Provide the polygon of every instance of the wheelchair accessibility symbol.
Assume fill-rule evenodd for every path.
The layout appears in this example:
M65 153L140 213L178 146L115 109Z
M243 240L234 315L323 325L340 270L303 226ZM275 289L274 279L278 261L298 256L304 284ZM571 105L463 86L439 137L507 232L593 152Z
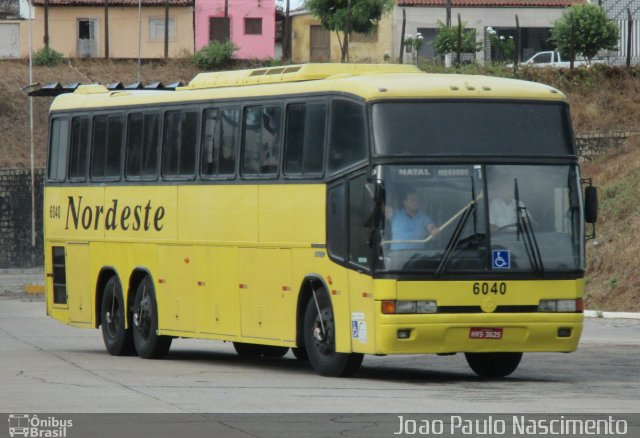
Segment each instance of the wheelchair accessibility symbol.
M498 269L510 269L510 250L492 250L492 267Z

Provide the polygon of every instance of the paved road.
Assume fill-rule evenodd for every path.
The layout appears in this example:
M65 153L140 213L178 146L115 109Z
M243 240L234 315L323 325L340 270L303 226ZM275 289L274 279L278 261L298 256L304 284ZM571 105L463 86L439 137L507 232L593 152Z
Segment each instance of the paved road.
M167 359L158 361L143 360L136 357L111 357L104 350L100 331L70 328L46 317L42 298L0 291L0 412L48 412L71 413L94 412L184 413L219 412L227 413L324 412L358 413L393 412L415 413L420 412L536 412L627 413L640 411L640 321L588 319L579 352L569 354L528 354L512 377L502 381L483 381L473 376L462 355L450 357L420 356L366 357L360 372L352 379L323 378L313 373L307 365L296 360L290 353L282 359L253 362L238 358L230 344L210 341L176 340Z

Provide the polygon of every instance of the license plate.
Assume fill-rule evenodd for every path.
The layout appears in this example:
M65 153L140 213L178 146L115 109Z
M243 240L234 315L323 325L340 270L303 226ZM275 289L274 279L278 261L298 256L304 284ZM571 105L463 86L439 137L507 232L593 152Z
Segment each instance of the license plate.
M480 328L476 327L470 329L469 337L472 339L501 339L503 334L503 328Z

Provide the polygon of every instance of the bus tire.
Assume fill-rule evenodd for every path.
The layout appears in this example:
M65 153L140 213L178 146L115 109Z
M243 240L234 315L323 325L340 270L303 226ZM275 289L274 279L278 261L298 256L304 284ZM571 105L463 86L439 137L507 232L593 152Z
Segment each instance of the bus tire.
M167 355L171 345L172 337L158 335L158 318L157 303L153 285L149 277L145 277L140 283L137 288L133 309L133 337L137 353L141 358L150 359L157 359L162 358Z
M465 353L465 357L470 368L479 376L485 378L502 378L508 376L516 370L521 360L523 353L502 352L504 353Z
M131 328L125 329L126 314L121 286L117 277L113 274L105 284L102 296L100 316L102 333L105 346L109 354L115 356L120 356L131 355L135 353L133 338Z
M328 299L323 300L318 296L318 302L320 309L319 315L315 299L311 298L307 304L303 325L304 335L304 343L309 360L314 370L322 376L335 377L345 377L353 375L359 368L363 359L363 354L355 353L340 353L335 351L335 325L332 308Z

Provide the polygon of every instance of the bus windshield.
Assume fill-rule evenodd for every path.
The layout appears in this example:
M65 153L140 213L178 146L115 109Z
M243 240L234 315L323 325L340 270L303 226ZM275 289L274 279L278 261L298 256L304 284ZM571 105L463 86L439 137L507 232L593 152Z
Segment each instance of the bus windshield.
M575 272L584 270L580 213L579 182L576 169L568 165L381 165L376 168L378 182L383 189L378 191L381 198L377 204L384 212L379 214L378 253L375 271L420 272L436 275L468 273L481 274L529 273L542 277L545 273Z
M522 156L540 155L559 156L574 155L571 138L570 123L566 103L519 101L422 101L382 103L375 103L372 110L375 153L380 156L457 156L461 155Z

